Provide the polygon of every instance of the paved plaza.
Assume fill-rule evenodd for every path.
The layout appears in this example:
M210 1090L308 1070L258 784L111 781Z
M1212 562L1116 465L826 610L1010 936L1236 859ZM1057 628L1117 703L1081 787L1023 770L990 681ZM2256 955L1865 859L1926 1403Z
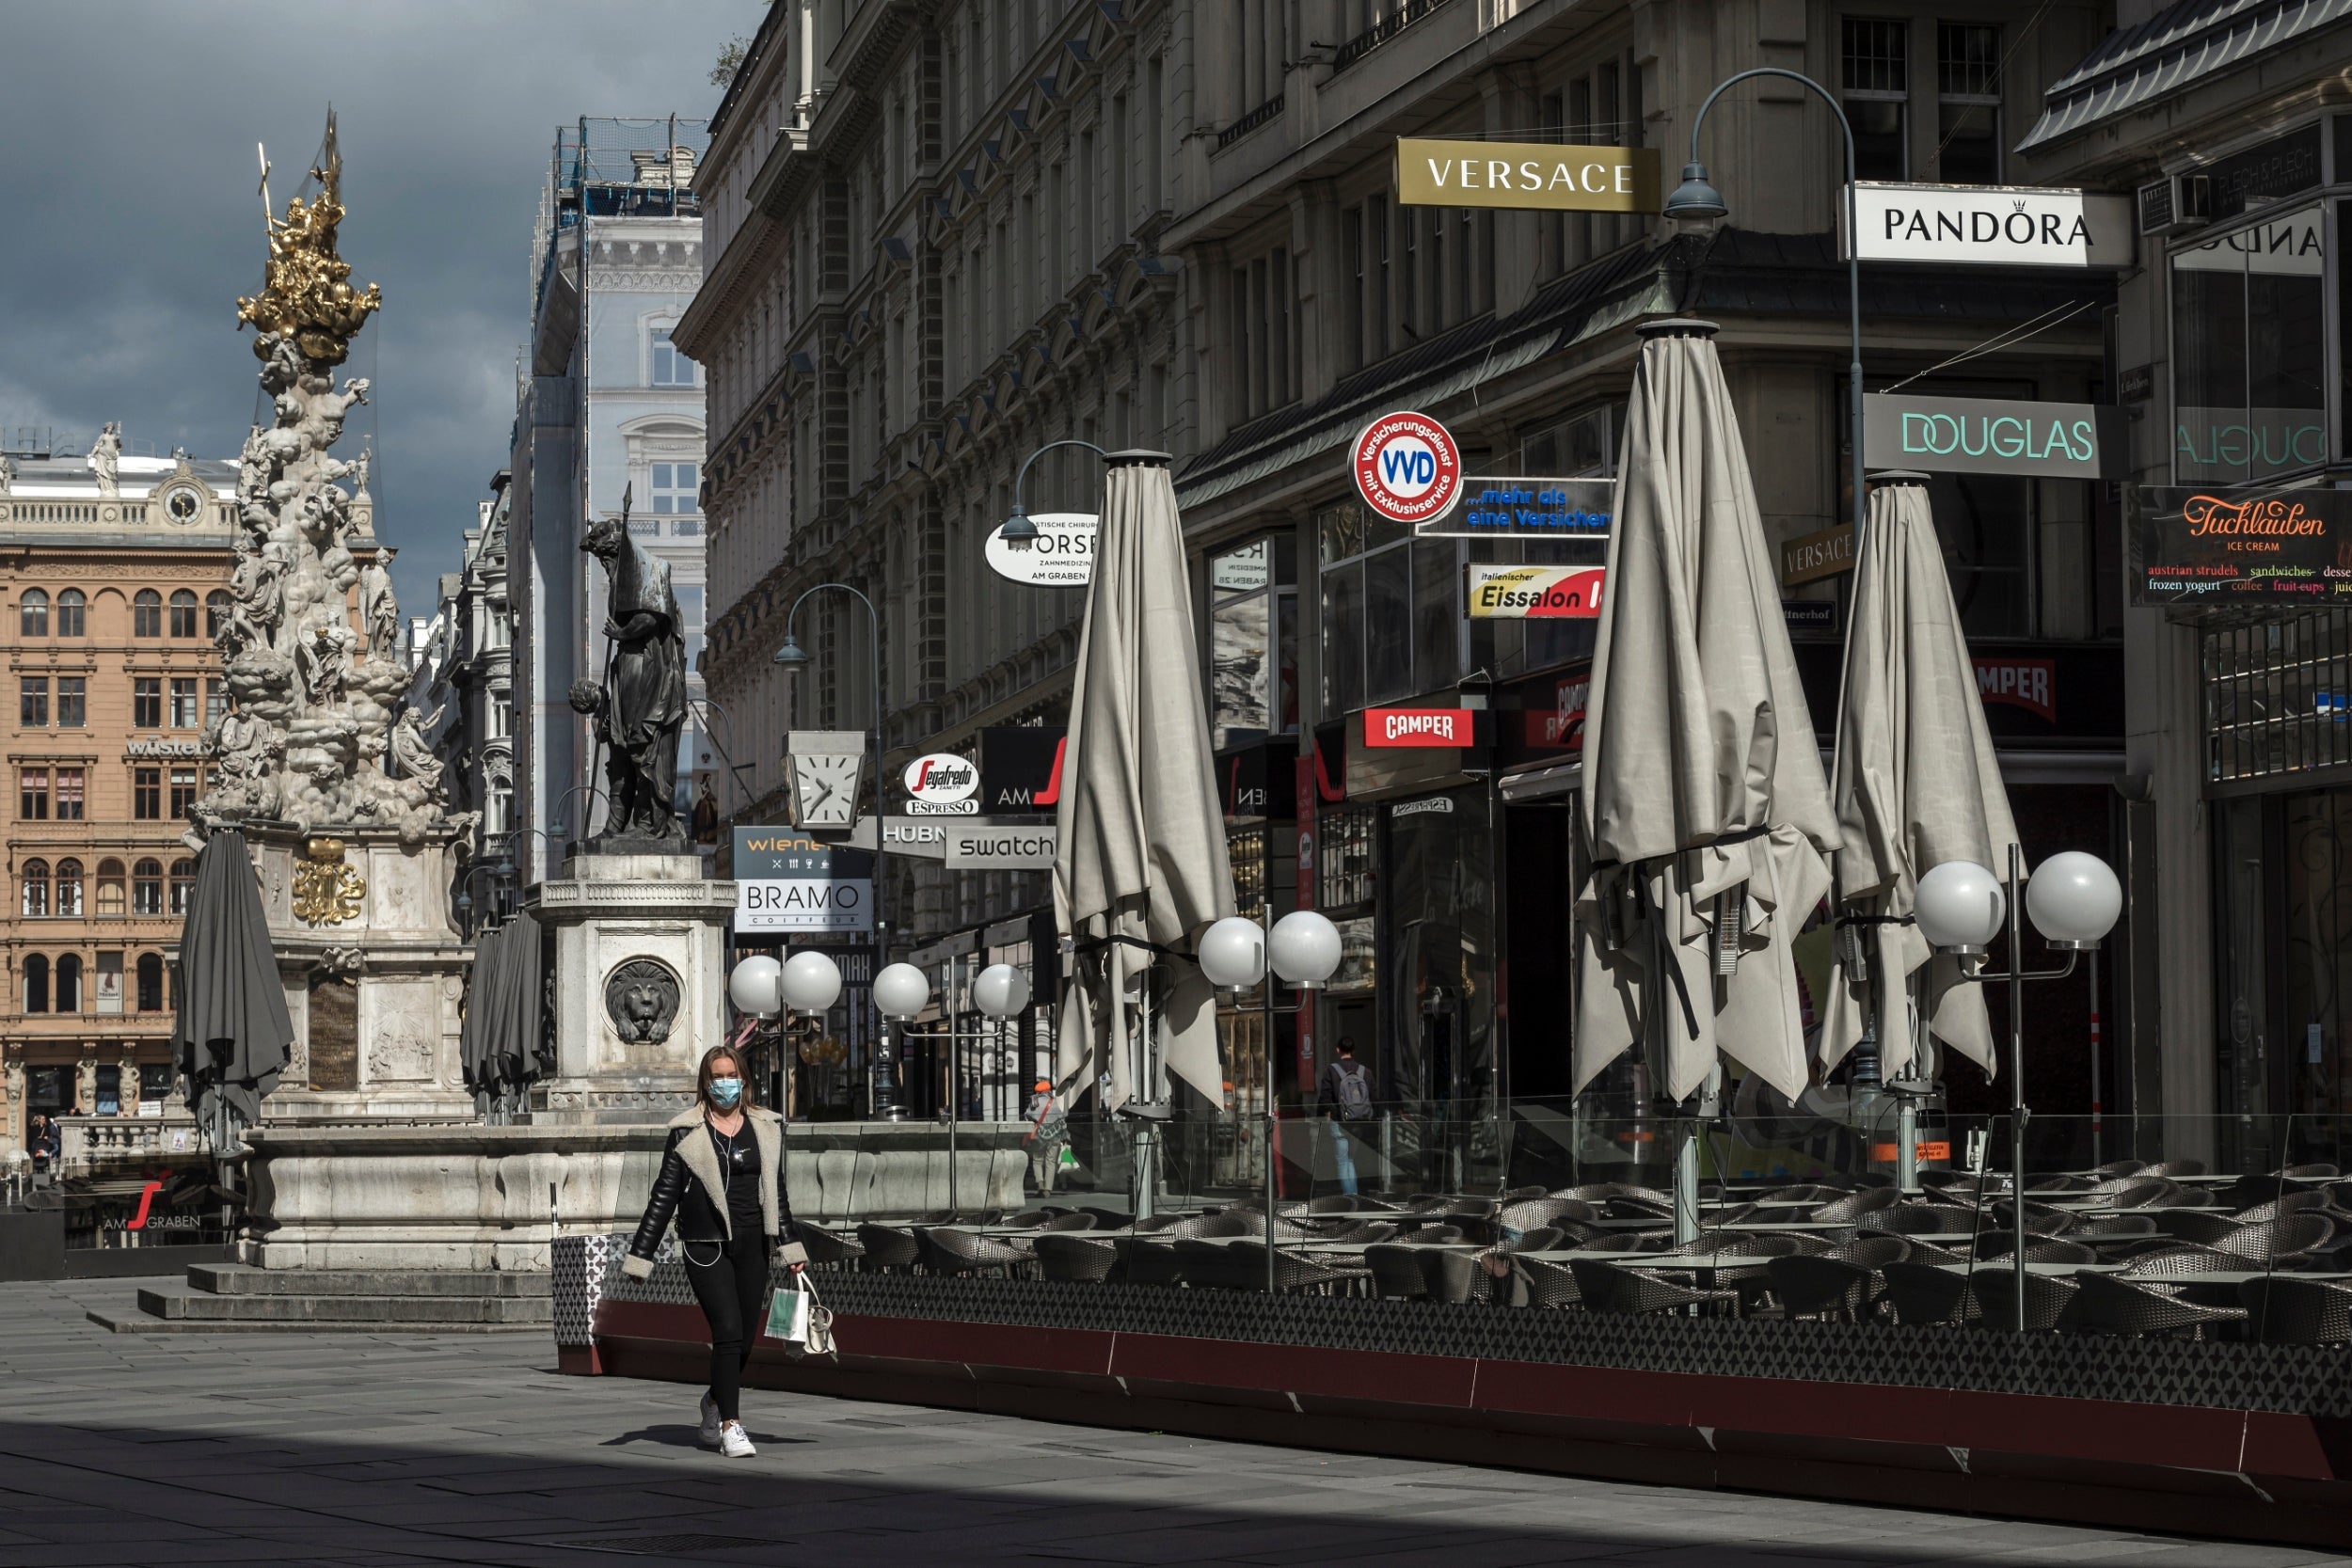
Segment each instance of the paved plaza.
M299 1334L113 1335L84 1321L85 1307L126 1302L135 1281L0 1286L0 1565L564 1563L607 1560L867 1565L1040 1561L1477 1568L1555 1562L1702 1568L1860 1568L1882 1564L2165 1564L2186 1568L2268 1568L2352 1561L2322 1551L2198 1542L1879 1508L1607 1483L752 1391L745 1403L757 1458L727 1462L694 1446L692 1390L673 1385L560 1376L545 1332L461 1335Z

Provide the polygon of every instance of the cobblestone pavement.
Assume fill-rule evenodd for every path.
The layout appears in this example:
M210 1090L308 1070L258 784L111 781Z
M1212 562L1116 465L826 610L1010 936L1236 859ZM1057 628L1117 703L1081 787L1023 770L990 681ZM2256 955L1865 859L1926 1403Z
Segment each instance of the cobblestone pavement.
M0 1566L469 1563L533 1565L614 1560L867 1565L1028 1562L1438 1565L1469 1568L1558 1562L1667 1568L1862 1568L1882 1564L2158 1564L2188 1568L2277 1568L2352 1560L2312 1550L2219 1544L1888 1509L1581 1481L760 1392L745 1396L757 1458L726 1462L694 1445L694 1391L675 1385L558 1376L545 1333L112 1335L84 1321L84 1307L127 1303L136 1281L0 1286Z

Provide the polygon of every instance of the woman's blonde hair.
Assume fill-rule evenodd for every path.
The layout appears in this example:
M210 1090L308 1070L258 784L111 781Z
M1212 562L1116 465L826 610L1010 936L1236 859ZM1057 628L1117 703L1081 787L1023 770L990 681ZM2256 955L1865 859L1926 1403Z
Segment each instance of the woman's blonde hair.
M737 1109L754 1102L753 1084L743 1066L743 1057L735 1046L723 1042L707 1049L702 1057L697 1075L696 1089L697 1101L707 1112ZM710 1085L714 1076L714 1064L724 1059L735 1065L737 1077L742 1081L743 1090L737 1107L719 1107L711 1097Z

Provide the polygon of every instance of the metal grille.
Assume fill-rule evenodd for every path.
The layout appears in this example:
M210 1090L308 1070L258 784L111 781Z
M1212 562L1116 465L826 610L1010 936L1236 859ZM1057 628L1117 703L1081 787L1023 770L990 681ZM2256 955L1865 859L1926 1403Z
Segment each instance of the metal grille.
M2315 610L2206 628L2201 634L2208 783L2217 784L2293 774L2352 763L2352 610Z
M1848 18L1843 23L1843 85L1846 92L1905 94L1908 89L1907 55L1907 24L1898 21L1881 21Z
M1945 23L1938 25L1939 94L1944 97L1997 101L2000 91L2000 30L1994 26Z

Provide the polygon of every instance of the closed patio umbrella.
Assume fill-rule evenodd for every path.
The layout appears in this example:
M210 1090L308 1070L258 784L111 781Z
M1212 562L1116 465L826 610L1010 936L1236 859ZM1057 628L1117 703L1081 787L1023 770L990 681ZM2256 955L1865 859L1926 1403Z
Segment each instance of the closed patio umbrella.
M294 1030L274 953L259 884L243 834L233 829L214 832L198 856L194 883L181 935L178 1006L173 1037L173 1056L186 1082L190 1105L216 1149L225 1149L236 1130L258 1120L261 1106L290 1057Z
M1837 831L1786 627L1742 443L1708 323L1665 320L1645 325L1631 394L1587 712L1581 797L1589 870L1579 895L1580 989L1573 1073L1578 1089L1652 1030L1656 1064L1670 1098L1682 1101L1703 1086L1722 1052L1794 1101L1807 1084L1799 990L1788 943L1829 886L1826 856Z
M517 1110L527 1089L542 1073L541 928L528 911L519 911L478 941L467 1010L460 1035L461 1063L468 1087L475 1093L479 1111L490 1115Z
M1994 1071L1996 1058L1980 987L1962 976L1955 959L1935 955L1911 918L1918 875L1955 859L2003 868L2016 832L1921 474L1877 475L1869 495L1855 574L1837 736L1834 796L1840 826L1834 868L1848 942L1839 942L1823 1023L1820 1059L1825 1070L1845 1056L1870 1025L1876 987L1882 1073L1898 1078L1914 1058L1914 1037L1903 1000L1910 979L1925 971L1920 1005L1933 1036Z
M1074 968L1057 1022L1057 1075L1066 1088L1109 1074L1105 1109L1157 1096L1146 1023L1167 1070L1216 1104L1222 1097L1213 987L1187 955L1196 933L1234 909L1220 797L1216 788L1181 526L1166 453L1122 451L1108 455L1104 502L1072 701L1054 876L1057 929L1074 943ZM1169 980L1155 995L1146 986L1151 969L1168 962Z

